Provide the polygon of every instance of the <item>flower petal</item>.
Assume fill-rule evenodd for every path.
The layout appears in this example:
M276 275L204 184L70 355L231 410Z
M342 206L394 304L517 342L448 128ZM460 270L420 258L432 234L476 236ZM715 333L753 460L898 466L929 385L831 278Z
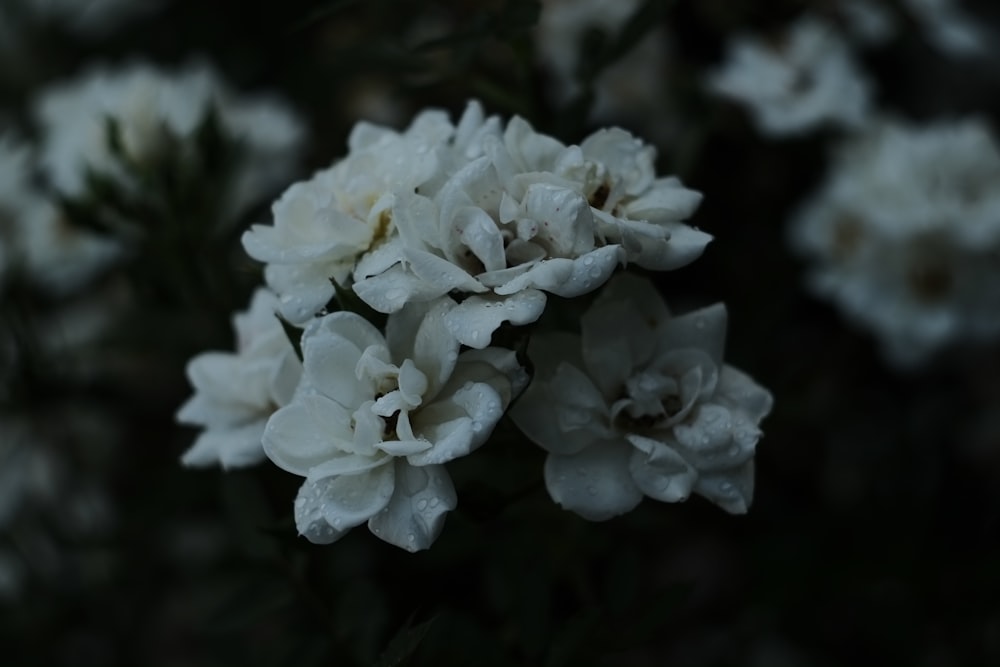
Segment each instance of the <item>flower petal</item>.
M772 394L746 374L731 366L725 365L722 369L718 386L716 392L716 396L729 402L732 407L737 407L755 424L768 415L773 407L773 398Z
M636 448L630 457L629 468L632 478L645 495L663 502L677 502L687 500L698 480L698 472L673 448L666 443L636 435L631 435L627 438Z
M330 544L341 538L345 533L347 529L341 530L334 529L325 518L324 506L327 489L333 482L333 478L327 478L316 482L308 481L302 484L298 492L294 505L294 516L297 529L300 535L305 537L314 544Z
M447 385L436 403L451 404L443 407L419 410L413 416L413 427L416 433L432 442L433 446L425 452L411 455L407 459L414 465L440 464L466 455L484 443L503 414L503 401L497 390L487 383L469 381L463 384L449 396Z
M754 484L754 463L752 460L734 470L722 473L702 475L695 488L695 492L711 501L726 511L733 514L741 514L746 513L753 499Z
M506 320L515 325L522 325L536 321L543 311L546 303L546 296L542 291L528 289L505 297L499 297L495 295L474 295L467 298L448 312L445 317L445 325L462 344L479 349L487 347L490 343L493 332Z
M457 496L450 478L444 466L413 466L398 458L395 463L396 471L396 485L392 496L387 506L369 520L368 525L372 533L387 542L412 552L428 548L441 532L447 512L457 507Z
M405 259L409 266L410 271L418 278L434 288L425 288L428 293L436 291L438 296L443 295L453 290L476 293L481 293L488 290L479 281L463 268L445 259L426 251L408 248L404 252Z
M680 221L689 218L698 207L703 198L701 193L684 187L678 179L671 177L657 180L648 190L623 206L624 213L630 218L647 220L653 222Z
M325 488L322 499L322 510L324 518L335 530L343 530L363 523L385 508L394 492L395 484L395 467L388 457L384 464L356 474L331 477Z
M435 301L421 304L409 304L389 317L386 326L386 336L393 358L398 364L409 358L426 377L428 384L423 393L424 402L432 400L451 374L458 357L459 342L445 325L445 314L456 305L448 296Z
M594 250L574 259L552 258L540 261L532 266L529 270L515 277L507 283L495 289L496 294L510 294L530 288L540 289L567 298L575 297L593 290L606 282L618 264L625 258L620 246L608 245Z
M350 425L351 412L329 399L318 394L300 394L290 404L276 411L267 422L262 439L264 450L269 458L282 469L305 477L311 468L350 450L353 434Z
M343 282L349 273L349 265L317 264L268 264L264 272L266 283L280 296L278 308L282 316L291 323L300 326L306 323L325 307L333 297L335 292L331 278Z
M410 302L430 301L449 291L446 287L424 281L399 263L379 274L358 281L353 284L355 294L376 311L384 313L394 313Z
M261 441L267 419L259 419L251 423L231 429L207 430L200 434L193 444L180 458L183 465L197 467L203 467L221 464L223 468L236 468L254 465L262 461L266 458Z
M547 457L544 468L545 484L553 500L564 508L592 521L603 521L632 510L641 502L643 495L629 472L629 459L631 448L625 441L605 441L587 448L576 454L567 456L551 454Z
M470 250L483 266L485 271L494 271L506 268L507 264L504 249L504 243L499 229L494 221L487 212L480 208L472 206L467 206L456 211L452 223L454 229L463 246Z
M695 348L703 350L709 355L716 366L722 366L727 324L727 312L724 304L719 303L674 318L666 322L657 333L660 351L681 350L688 348Z

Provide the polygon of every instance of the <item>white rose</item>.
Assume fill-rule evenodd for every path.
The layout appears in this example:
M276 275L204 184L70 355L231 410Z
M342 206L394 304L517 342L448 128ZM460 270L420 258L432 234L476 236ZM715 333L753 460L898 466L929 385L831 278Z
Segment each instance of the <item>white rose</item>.
M511 411L511 417L527 436L549 452L545 466L545 483L554 501L590 520L604 520L633 509L644 496L667 502L681 501L696 492L730 512L745 512L752 499L754 448L761 433L757 424L771 410L772 396L746 375L722 362L727 313L721 304L679 317L671 317L651 283L625 273L613 279L583 317L581 336L562 333L542 334L532 339L527 352L535 366L534 380Z
M445 302L429 305L414 304L389 317L385 335L355 313L336 312L311 322L303 335L304 379L293 401L270 417L264 436L265 452L277 466L306 478L295 501L295 517L299 532L315 543L332 543L352 527L367 521L371 531L385 541L411 551L428 548L440 532L446 513L458 502L451 480L442 464L473 451L485 442L516 391L518 368L512 352L490 348L458 354L459 345L444 326Z
M196 392L177 412L178 422L204 427L193 446L184 453L181 460L185 465L198 466L220 465L225 468L253 465L265 459L261 440L267 420L274 411L290 401L301 375L301 364L276 314L277 300L274 294L264 289L258 289L254 294L248 311L236 314L233 319L237 337L236 352L208 352L198 355L187 364L187 375Z

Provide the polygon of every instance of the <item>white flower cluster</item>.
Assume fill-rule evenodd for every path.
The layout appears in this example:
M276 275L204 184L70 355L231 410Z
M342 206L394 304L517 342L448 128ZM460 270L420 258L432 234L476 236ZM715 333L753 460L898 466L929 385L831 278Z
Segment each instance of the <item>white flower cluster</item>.
M701 254L711 237L682 223L698 206L701 195L686 188L675 178L656 178L653 166L655 150L621 129L600 130L573 147L537 132L518 116L503 128L498 117L485 118L479 105L471 102L456 127L443 112L425 111L402 133L361 123L351 133L347 158L290 189L274 204L274 226L256 225L242 238L247 253L266 264L266 280L281 298L283 315L294 323L303 323L322 310L335 291L331 280L350 285L363 301L380 313L395 313L408 303L442 300L449 305L444 315L448 331L466 346L484 348L503 321L521 325L536 321L545 307L547 293L573 298L598 288L624 262L659 271L686 265Z
M264 458L261 440L267 420L276 409L288 404L301 376L301 364L275 313L277 300L273 293L261 288L255 292L248 310L232 317L237 340L235 353L207 352L192 359L187 366L187 377L197 393L177 411L178 422L204 427L203 431L181 459L186 465L201 466L220 464L224 467L239 467L261 462Z
M50 292L61 294L76 289L111 262L118 253L116 243L68 225L57 207L31 183L35 155L28 146L8 132L0 134L0 286L8 273L18 273L34 284Z
M899 3L887 3L880 0L839 0L835 6L837 13L845 20L848 33L862 44L873 45L883 44L896 34L908 18L920 27L923 39L940 52L950 57L961 58L997 55L990 43L995 43L995 36L981 19L970 14L954 0L903 0Z
M402 133L360 122L350 135L348 156L288 190L273 204L274 225L255 225L242 238L247 253L266 264L265 278L276 297L257 297L249 317L262 343L239 343L237 355L207 354L192 361L188 373L198 393L178 414L182 420L208 427L184 459L193 463L248 464L261 452L279 467L305 478L293 508L298 531L315 543L331 543L362 522L383 540L412 551L430 547L458 498L445 464L482 447L529 380L514 351L497 345L495 333L506 322L523 341L546 307L548 293L572 299L602 287L622 263L666 271L697 259L711 237L684 224L702 198L673 178L656 178L653 149L619 128L597 131L578 145L567 146L515 117L506 126L471 102L456 125L439 111L424 111ZM680 500L693 490L735 512L749 504L757 424L770 407L770 395L720 361L724 321L719 309L670 321L650 284L623 276L614 281L585 320L583 338L600 358L594 372L606 399L604 440L586 435L566 415L586 387L573 380L550 388L546 366L563 356L535 358L548 333L532 339L529 352L539 371L514 414L528 436L547 448L564 439L560 454L586 457L594 485L618 484L623 445L635 433L651 469L636 455L629 507L610 489L586 505L568 500L556 462L546 466L553 498L589 518L606 518L632 507L636 488L660 499ZM290 397L289 384L299 372L270 309L303 328L301 378ZM384 330L342 304L328 313L336 283L386 318ZM618 302L634 291L647 313ZM671 495L653 490L669 474Z
M770 43L758 37L738 36L731 42L726 63L709 77L708 83L711 91L747 106L759 130L766 135L777 137L801 134L823 125L833 125L851 129L862 126L868 118L871 99L871 87L855 63L846 41L829 25L817 19L807 16L794 23L778 44Z
M149 165L173 140L190 141L211 110L215 112L225 138L238 142L240 152L225 208L235 216L259 201L260 194L282 186L293 172L304 133L301 122L281 100L264 96L246 96L234 94L212 68L199 62L176 72L167 72L145 64L137 63L120 68L96 67L75 79L43 90L34 108L43 133L40 159L54 187L63 195L80 196L85 190L88 170L127 186L125 170L115 157L108 135L108 120L112 118L118 127L122 151L130 164Z
M681 316L672 316L651 283L626 273L615 277L581 319L581 334L545 333L532 338L527 352L536 369L533 381L510 414L526 435L549 452L545 465L545 482L551 496L561 505L591 520L604 520L631 510L646 496L665 502L678 502L696 492L733 514L747 511L753 496L753 454L761 432L757 426L772 408L772 395L742 372L722 362L726 325L726 308L719 304Z
M791 222L792 245L812 260L811 284L816 292L835 301L853 319L877 333L889 359L903 366L923 362L935 349L950 343L1000 335L1000 193L995 186L1000 180L1000 149L990 129L978 119L916 127L885 120L867 133L847 141L837 152L827 181Z

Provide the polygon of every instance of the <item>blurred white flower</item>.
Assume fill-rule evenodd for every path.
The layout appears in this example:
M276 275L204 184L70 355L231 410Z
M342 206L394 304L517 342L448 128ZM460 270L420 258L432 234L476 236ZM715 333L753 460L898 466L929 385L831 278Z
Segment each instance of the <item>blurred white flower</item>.
M753 490L753 454L760 435L759 421L770 412L773 397L748 376L722 361L727 312L721 304L677 317L671 316L651 282L623 273L611 280L582 319L581 334L545 333L532 337L527 352L536 369L532 382L511 411L512 420L532 440L549 452L545 465L545 483L554 501L590 520L605 520L633 509L646 496L669 503L684 500L693 492L703 496L729 512L742 513L750 506Z
M586 39L591 31L601 31L608 42L617 40L626 23L641 8L640 0L621 0L614 2L599 0L544 0L534 36L538 61L552 78L546 89L554 102L561 105L571 102L581 91L579 70ZM654 27L628 51L598 74L593 82L594 101L588 118L595 123L628 122L659 139L667 134L661 130L667 127L662 110L668 73L667 35L662 27Z
M975 17L963 9L961 2L954 0L903 0L899 3L887 3L880 0L840 0L835 7L846 21L847 32L862 43L880 45L892 38L907 23L906 16L921 29L922 37L934 48L946 55L957 58L996 56L996 30L990 27L984 17Z
M349 155L331 167L316 174L309 180L292 185L273 206L274 225L254 225L243 237L244 248L251 257L266 264L266 281L281 297L282 313L292 322L303 323L323 308L335 292L330 279L345 284L359 257L369 250L376 250L395 234L393 209L396 193L412 193L428 187L449 164L444 151L456 141L463 143L464 126L454 127L443 112L427 111L419 115L405 132L400 133L365 122L356 124L348 140ZM477 106L465 115L470 119Z
M977 19L963 11L954 0L903 0L904 6L912 13L923 29L927 39L935 48L948 55L956 57L981 56L989 52L996 53L996 45L997 34L984 26L982 20Z
M990 128L976 119L916 127L888 120L839 147L826 182L790 223L790 237L794 248L811 260L810 286L819 294L834 300L850 319L876 332L890 361L906 366L923 362L934 350L952 342L1000 337L1000 189L1000 150Z
M428 548L442 529L445 513L456 506L457 499L449 475L442 464L471 452L485 442L522 382L513 352L493 348L458 353L459 345L444 326L445 303L413 304L389 317L385 335L355 313L336 312L310 322L303 336L304 376L292 403L273 414L263 435L266 455L279 467L306 478L295 502L295 520L300 533L316 544L338 540L347 530L367 521L371 531L385 541L411 551Z
M56 206L42 195L31 183L33 162L31 150L8 134L0 135L0 281L8 270L19 271L35 284L52 293L63 294L77 290L88 283L91 278L115 259L121 252L115 241L69 226Z
M301 121L284 103L274 97L239 95L229 89L214 70L204 64L193 64L176 72L162 71L146 64L136 63L121 68L95 67L75 79L44 89L35 103L35 113L42 130L41 163L53 185L62 195L79 196L85 191L87 170L92 170L125 186L125 172L115 159L108 137L108 118L118 123L122 150L129 161L143 166L156 160L171 135L182 142L191 140L211 109L215 111L225 138L238 144L238 157L226 197L226 211L235 217L259 201L261 196L284 184L294 171L304 133Z
M796 135L827 125L855 128L862 126L870 114L871 86L857 66L843 38L828 25L812 17L805 17L793 24L778 44L770 43L758 37L740 36L733 38L725 64L708 78L708 85L713 92L747 106L760 132L777 137Z
M840 0L836 4L836 10L846 24L846 32L864 45L882 45L892 37L896 29L896 18L890 6L880 0Z
M205 428L192 447L185 452L181 460L185 465L200 466L220 465L225 468L248 466L264 460L262 437L267 419L279 408L289 403L302 374L301 364L276 314L277 300L274 294L262 288L254 293L249 309L233 316L236 339L236 353L207 352L194 357L187 365L187 375L196 392L177 412L177 421Z

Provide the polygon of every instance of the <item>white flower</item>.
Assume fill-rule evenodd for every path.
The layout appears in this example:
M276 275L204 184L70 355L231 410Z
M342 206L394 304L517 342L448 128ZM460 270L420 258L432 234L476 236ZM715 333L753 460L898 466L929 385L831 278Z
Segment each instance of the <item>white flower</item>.
M880 0L839 0L836 5L836 10L845 22L848 34L864 45L880 45L886 43L895 34L897 17L892 13L891 8Z
M586 36L593 30L600 30L609 42L618 39L627 22L641 7L639 0L621 0L614 2L599 0L544 0L534 36L538 61L551 77L546 88L554 102L561 105L571 102L580 92L578 73ZM646 132L655 132L665 126L662 105L668 73L667 68L668 59L666 34L662 27L653 27L628 51L598 74L593 82L594 101L589 116L590 122L602 122L627 120L636 123Z
M8 270L20 271L34 284L52 293L63 294L76 291L120 255L119 245L113 240L71 227L54 204L42 196L30 183L32 154L28 148L9 135L0 135L0 281Z
M769 44L757 37L739 36L732 41L726 63L709 77L708 83L711 91L746 105L749 109L759 130L768 135L779 137L804 133L826 123L853 129L863 125L869 114L871 93L869 84L858 69L844 40L829 25L807 16L792 25L780 46Z
M442 112L424 112L401 134L362 122L352 132L349 156L309 181L292 186L274 206L274 226L256 225L242 238L249 255L267 263L265 277L281 298L285 315L300 324L322 310L335 291L330 280L348 283L362 300L381 313L395 313L409 303L444 299L453 306L445 319L450 332L464 345L481 349L489 345L493 333L504 321L519 325L536 321L544 309L547 293L573 298L601 286L623 260L658 270L680 267L698 257L711 237L682 223L696 208L702 197L671 178L657 179L653 170L654 150L620 129L598 131L578 146L567 146L536 131L516 116L503 132L497 117L484 118L481 107L473 101L455 127Z
M399 133L364 122L354 128L348 141L349 155L331 167L316 174L309 180L292 185L273 206L274 226L254 225L243 237L243 245L250 257L266 263L267 282L281 297L283 314L292 322L303 323L324 307L335 292L331 279L343 284L347 281L359 256L386 241L394 231L392 212L396 193L411 193L428 184L446 167L446 157L441 153L447 142L455 140L457 131L443 112L429 111L419 115L405 132Z
M233 323L237 338L235 353L206 352L192 359L187 365L187 375L196 392L177 412L178 422L205 427L194 444L182 457L183 464L197 466L220 465L225 468L246 466L258 463L265 458L261 441L267 419L279 408L289 403L303 371L294 349L276 315L277 300L274 294L259 288L254 294L249 309L234 316Z
M686 189L674 178L657 179L652 167L655 151L620 128L597 131L578 146L565 146L554 138L535 132L527 122L515 116L502 134L481 132L481 156L469 150L467 163L448 178L436 193L397 193L390 215L399 234L379 250L361 258L355 269L354 292L378 312L394 312L407 303L438 299L450 293L464 294L464 299L447 314L448 329L466 346L484 348L494 332L505 320L520 326L537 320L546 304L546 292L571 299L603 285L618 264L628 260L646 268L662 270L683 266L698 257L711 237L681 223L699 204L701 195Z
M55 188L64 195L79 196L84 192L88 168L125 185L125 173L114 157L107 136L108 117L118 122L124 155L137 164L149 164L164 149L168 134L188 142L214 107L223 133L228 140L237 142L240 152L226 200L227 208L235 217L257 202L262 194L284 183L293 171L304 132L300 121L281 101L269 97L237 95L230 91L214 70L203 64L194 64L172 74L138 62L123 68L95 67L76 79L45 89L36 102L36 116L44 133L40 160Z
M816 292L835 301L851 319L875 331L891 361L903 366L923 362L935 349L953 342L994 338L1000 334L1000 192L994 186L1000 179L1000 149L990 130L976 119L919 128L888 121L842 146L836 155L827 181L790 223L792 246L812 260L810 284Z
M982 21L968 15L962 10L954 0L903 0L903 4L915 17L920 24L928 41L935 47L946 54L957 57L980 56L991 52L995 53L996 33L983 26Z
M753 452L761 433L757 425L772 407L772 395L743 373L722 362L727 313L721 304L673 318L650 282L624 273L610 281L581 321L581 336L551 332L533 337L527 352L536 369L533 381L510 412L514 422L532 440L549 452L545 465L545 483L554 501L590 520L604 520L633 509L644 496L667 502L680 501L697 492L731 513L746 512L753 494Z
M428 548L441 530L446 512L456 506L456 495L444 463L467 454L484 443L519 387L518 368L512 352L492 348L458 354L459 345L444 326L445 303L439 302L429 309L416 303L389 317L385 336L359 315L341 310L310 322L303 335L304 377L293 401L270 417L264 436L265 452L279 467L306 478L295 501L295 518L299 532L315 543L332 543L351 528L367 521L371 531L383 540L411 551Z

